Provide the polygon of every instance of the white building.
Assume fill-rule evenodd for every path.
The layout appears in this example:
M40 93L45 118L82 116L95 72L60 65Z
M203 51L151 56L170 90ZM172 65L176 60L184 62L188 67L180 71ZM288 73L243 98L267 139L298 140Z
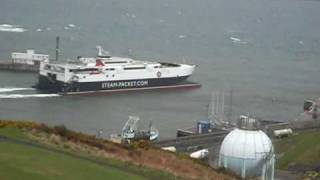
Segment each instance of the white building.
M48 62L49 60L49 55L41 54L35 54L35 51L30 49L31 50L27 50L26 53L13 52L11 55L12 62L16 64L21 64L36 65L41 64L39 63L43 61Z

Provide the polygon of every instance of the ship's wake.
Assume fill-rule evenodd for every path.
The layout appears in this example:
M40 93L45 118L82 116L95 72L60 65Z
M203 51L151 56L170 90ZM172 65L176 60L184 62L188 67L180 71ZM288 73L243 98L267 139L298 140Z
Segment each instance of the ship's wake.
M0 99L6 99L21 98L37 98L52 97L56 97L61 95L58 94L0 94Z
M33 88L20 88L12 87L9 87L5 88L0 88L0 93L7 92L19 91L32 90L36 90Z
M0 99L8 99L25 98L41 98L50 97L54 97L61 96L58 94L45 94L33 93L36 89L32 88L26 88L8 87L3 87L5 88L0 88ZM12 92L16 92L14 91L18 91L21 93L17 94L13 94ZM30 94L30 90L32 93L33 94ZM24 92L26 93L23 93Z

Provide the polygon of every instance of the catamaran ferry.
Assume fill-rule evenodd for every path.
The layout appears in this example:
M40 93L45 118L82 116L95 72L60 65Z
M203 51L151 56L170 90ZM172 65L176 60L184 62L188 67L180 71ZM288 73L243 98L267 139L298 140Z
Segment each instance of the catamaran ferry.
M112 57L100 47L98 47L98 56L93 58L87 58L79 57L77 61L70 61L66 63L49 62L47 61L41 63L40 67L38 84L36 86L38 89L52 93L78 93L87 92L106 91L130 89L136 89L157 87L161 87L180 84L182 82L192 75L195 65L180 64L159 62L155 62L135 60L129 58L117 57Z

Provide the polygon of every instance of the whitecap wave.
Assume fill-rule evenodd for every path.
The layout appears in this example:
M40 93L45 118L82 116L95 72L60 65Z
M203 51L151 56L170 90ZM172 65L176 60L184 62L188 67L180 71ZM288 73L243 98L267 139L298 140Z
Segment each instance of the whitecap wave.
M247 42L235 37L230 37L230 41L231 39L233 43L246 44L247 44Z
M0 26L0 27L11 28L13 27L13 25L7 24L3 24L1 25Z
M68 24L68 26L72 28L77 27L73 24Z
M57 97L61 95L58 94L0 94L0 99L9 99L24 98L40 98L53 97Z
M8 87L4 88L0 88L0 93L7 92L19 91L30 90L36 90L33 88L19 88L11 87Z
M232 37L230 37L231 40L235 42L240 42L242 41L238 38Z
M18 25L2 24L0 26L0 31L9 32L24 32L28 30Z
M130 18L136 18L136 15L134 14L126 13L126 16Z

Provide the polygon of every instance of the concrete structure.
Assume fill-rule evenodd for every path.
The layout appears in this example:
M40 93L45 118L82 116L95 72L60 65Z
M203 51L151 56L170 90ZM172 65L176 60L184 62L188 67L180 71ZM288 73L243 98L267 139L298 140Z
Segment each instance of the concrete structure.
M49 61L49 55L41 54L35 54L35 51L30 49L26 51L26 53L13 52L11 55L12 63L15 64L23 64L34 65L38 65L43 61Z
M287 122L272 124L268 125L264 127L264 131L271 137L274 136L274 131L276 130L283 129L287 129L289 128L293 130L294 131L311 129L320 128L320 120L299 120L295 121Z
M0 62L0 70L16 71L33 72L38 72L39 70L39 66L37 65L19 64L14 64L11 62Z
M243 178L259 177L263 180L270 180L274 179L274 169L275 157L272 142L269 138L263 131L253 128L251 119L248 118L248 123L252 125L250 125L240 129L237 128L230 132L224 139L222 143L219 155L219 166L222 167L227 168L233 171ZM240 127L244 127L242 124Z

